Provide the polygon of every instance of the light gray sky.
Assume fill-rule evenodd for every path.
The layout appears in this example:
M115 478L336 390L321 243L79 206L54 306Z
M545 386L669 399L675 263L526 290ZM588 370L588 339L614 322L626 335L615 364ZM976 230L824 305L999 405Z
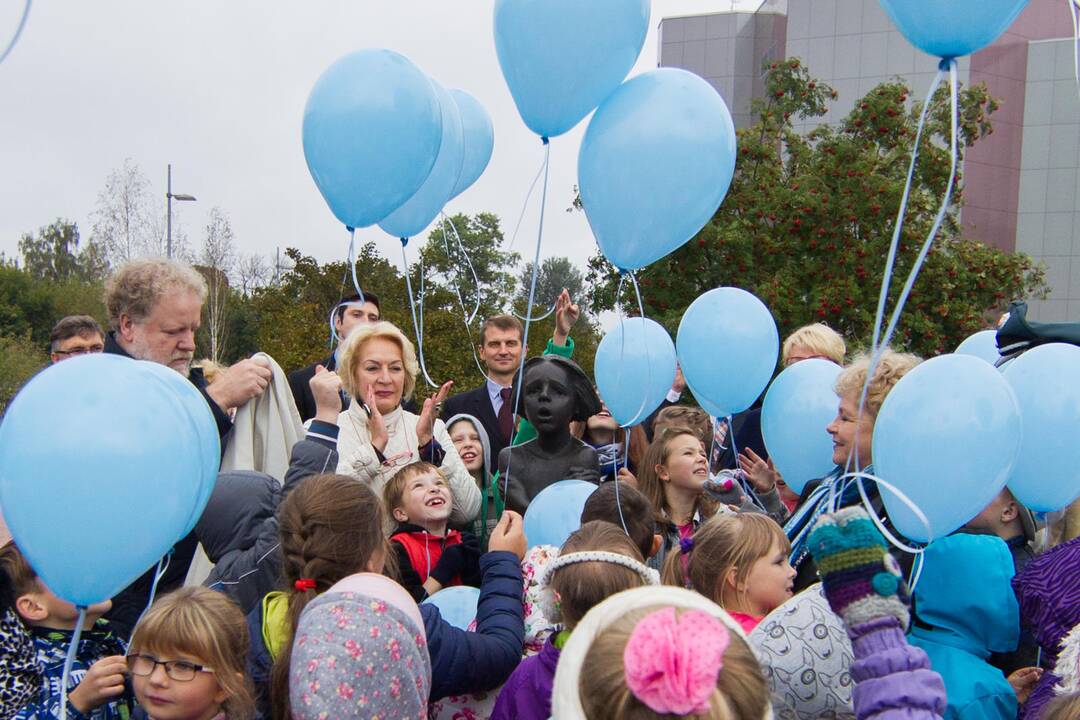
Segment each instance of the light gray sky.
M491 31L493 0L426 1L324 0L288 3L247 0L180 2L157 0L37 0L18 46L0 68L0 250L15 256L20 235L63 217L76 221L85 239L90 236L91 216L107 175L130 156L150 178L155 194L165 195L166 163L173 163L173 191L197 195L198 203L180 203L178 214L192 244L199 242L210 208L218 205L230 215L239 250L272 256L276 247L294 246L324 262L345 258L348 237L324 203L307 171L301 147L301 117L308 92L322 71L341 55L362 47L386 47L401 52L448 87L460 87L474 94L492 115L496 140L492 161L479 182L448 205L447 212L495 211L509 237L542 157L541 143L521 122L499 69ZM567 213L576 179L576 160L584 123L552 142L550 191L542 256L566 255L581 266L596 246L583 213ZM632 75L657 66L657 27L662 17L732 8L732 0L654 0L649 36ZM14 29L25 0L0 0L0 45L5 45ZM531 259L538 217L535 199L514 247ZM400 262L399 243L375 227L359 231L361 240L375 239L384 255Z

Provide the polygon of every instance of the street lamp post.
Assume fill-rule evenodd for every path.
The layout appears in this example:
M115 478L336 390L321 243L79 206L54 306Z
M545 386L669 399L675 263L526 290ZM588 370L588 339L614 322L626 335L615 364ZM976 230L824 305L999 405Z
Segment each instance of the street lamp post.
M172 259L171 214L171 203L174 199L178 201L197 201L193 195L180 193L176 194L172 193L171 186L171 164L168 164L167 169L167 257Z

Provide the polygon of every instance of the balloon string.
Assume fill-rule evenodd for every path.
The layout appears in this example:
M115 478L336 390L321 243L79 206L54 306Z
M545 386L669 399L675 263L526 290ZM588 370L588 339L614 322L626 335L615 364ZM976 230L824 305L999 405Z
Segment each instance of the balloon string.
M409 268L406 253L406 245L409 238L401 238L403 264L411 313L418 346L418 360L424 378L430 387L435 388L439 387L430 377L426 368L423 346L423 330L421 321L418 321L416 303L413 293ZM423 288L423 266L421 261L421 288ZM423 298L421 295L421 318Z
M535 296L538 274L548 187L550 156L550 142L544 137L543 142L544 149L543 170L544 181L542 187L539 224L527 306L526 316L531 318ZM524 369L528 348L528 340L531 321L526 321L524 327L521 357L518 370L513 409L515 411L519 408L524 376ZM508 455L506 474L504 478L503 497L507 498L509 477L513 454L513 437L510 438L511 449Z
M454 235L457 246L471 273L476 290L476 294L474 307L466 322L468 326L474 321L480 309L482 288L475 268L452 219L447 217L444 213L440 213L444 222L444 231L443 235L444 243L444 248L449 259L449 249L446 236L445 223L448 223ZM461 298L460 290L455 277L455 288L458 289L459 301ZM463 309L464 304L462 300Z
M745 473L741 468L740 455L736 441L733 425L733 417L729 414L726 418L729 439L736 467L736 477L742 489L753 504L761 510L765 511L764 504L758 497L756 492L747 480Z
M638 408L629 422L619 426L625 429L637 424L645 420L642 416L648 401L647 393L642 393L642 398ZM633 271L627 273L635 293L640 316L644 328L646 318L639 286ZM624 374L622 371L625 366L624 359L625 340L626 336L625 327L623 323L624 331L621 335L619 368L620 368L618 387L620 388ZM646 344L645 351L645 357L647 365L646 388L651 388L652 376L652 369L650 348ZM620 324L626 321L620 320Z
M916 517L927 530L927 536L932 540L932 529L927 517L917 504L893 484L871 473L856 471L839 476L838 481L853 481L857 487L862 502L870 518L889 543L901 551L916 555L923 552L923 547L906 545L895 536L883 522L867 496L863 481L868 480L884 487L897 497Z
M454 231L454 235L458 237L458 244L468 263L473 275L476 286L477 301L474 313L471 318L465 307L465 303L457 277L457 272L450 271L451 278L462 314L462 318L465 326L469 346L476 366L481 375L486 379L490 379L482 365L477 354L471 331L471 324L479 310L480 298L480 283L461 241L453 222L445 214L441 214L443 225L443 236L444 250L450 263L450 248L447 236L447 222Z
M87 610L86 606L77 606L78 614L77 622L71 639L63 668L61 688L61 720L66 720L67 716L68 694L68 685L70 681L72 668L77 654Z
M557 306L557 303L553 303L546 313L538 317L528 317L517 314L515 310L511 309L513 315L524 322L542 321L551 315L555 310Z
M8 45L0 55L0 64L4 61L12 51L16 45L25 27L32 4L32 0L26 0L21 18L14 34Z
M844 469L859 469L858 441L869 385L877 366L880 357L879 342L884 321L885 308L901 237L905 217L910 195L922 137L933 98L944 76L944 69L939 67L929 89L921 111L905 185L899 208L884 272L876 312L871 347L871 358L861 393L856 418L854 453L854 468L852 468L850 458Z
M518 219L507 250L508 253L512 252L514 246L530 200L539 180L542 174L546 177L548 159L546 154L540 167L529 188L520 214ZM547 140L543 144L548 147Z
M351 227L346 227L350 235L350 240L348 252L348 262L349 268L346 272L347 276L351 269L351 277L355 291L359 298L359 302L361 305L365 303L366 299L359 283L356 271L355 229ZM331 349L337 344L342 343L344 339L339 336L336 329L335 316L338 311L342 306L347 304L340 301L331 310L329 314L328 320L331 336ZM343 291L345 279L343 277L342 289Z

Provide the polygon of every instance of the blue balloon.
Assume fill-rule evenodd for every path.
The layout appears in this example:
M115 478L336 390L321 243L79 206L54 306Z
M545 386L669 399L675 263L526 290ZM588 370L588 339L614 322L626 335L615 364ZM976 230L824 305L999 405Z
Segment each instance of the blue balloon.
M440 590L426 598L422 604L429 604L438 608L443 619L453 626L466 631L476 618L480 592L478 588L467 586L451 586Z
M348 54L331 65L319 78L308 97L303 119L303 149L310 173L332 212L348 228L368 227L389 215L417 192L434 167L442 137L442 121L439 101L429 78L404 56L386 49L367 49Z
M923 543L945 536L977 516L1004 487L1016 461L1021 442L1022 424L1016 397L1002 374L980 359L968 355L945 354L921 363L905 375L890 391L876 417L872 443L873 464L877 475L897 488L925 514L929 528L894 493L882 485L880 489L888 515L896 529L909 538Z
M832 460L832 440L825 428L837 415L839 401L833 387L842 368L831 361L815 358L798 362L783 370L772 383L765 396L761 414L761 431L770 458L788 486L797 493L801 493L807 482L825 475L835 466Z
M212 412L205 398L186 377L166 366L152 362L139 362L141 368L174 394L198 440L200 450L197 456L202 460L201 472L198 481L199 489L185 530L184 535L192 531L200 518L212 494L220 467L221 451L220 438Z
M955 58L971 54L992 43L1008 28L1027 4L1027 0L879 0L883 8L903 35L915 46L927 54L944 58Z
M594 364L594 374L601 398L611 415L624 427L635 425L645 420L662 402L670 389L676 373L676 356L674 344L666 330L655 321L645 318L629 318L619 323L603 337L597 349Z
M720 287L700 295L685 311L678 330L676 341L678 359L688 386L703 409L716 417L725 417L748 409L765 389L775 369L779 350L779 337L775 322L768 308L754 295L740 288Z
M185 534L204 484L202 477L207 469L205 440L193 425L187 406L148 364L117 355L103 354L75 358L52 366L31 380L13 400L0 427L0 505L15 541L46 585L58 596L79 606L109 599L152 566Z
M964 340L955 350L955 354L967 355L978 357L993 365L997 362L1000 357L996 337L996 331L984 330L975 333Z
M487 112L475 97L461 89L451 89L450 93L458 107L463 128L464 146L464 156L461 172L450 197L452 199L471 187L483 173L489 162L493 151L494 135L491 120Z
M1007 485L1019 501L1034 511L1054 511L1062 509L1080 496L1080 444L1077 437L1077 428L1080 423L1080 348L1072 345L1053 343L1035 347L1016 358L1004 371L1004 377L1016 394L1024 429L1018 459Z
M464 154L462 121L459 109L452 96L441 84L431 80L440 104L442 120L442 139L437 159L426 180L419 190L400 207L378 223L384 231L398 238L408 238L418 235L436 218L450 197L460 175Z
M560 547L574 530L580 527L580 517L587 499L597 487L595 484L581 480L561 480L545 488L532 499L524 515L524 531L530 548L540 545L552 545Z
M523 121L534 132L542 137L555 137L571 129L602 102L619 85L636 62L647 35L650 12L650 0L496 0L494 11L494 38L500 67Z
M685 70L664 68L629 79L604 102L591 120L580 148L578 166L581 201L602 253L620 270L634 270L648 265L682 246L709 222L728 191L735 169L736 137L732 118L722 98L705 80Z

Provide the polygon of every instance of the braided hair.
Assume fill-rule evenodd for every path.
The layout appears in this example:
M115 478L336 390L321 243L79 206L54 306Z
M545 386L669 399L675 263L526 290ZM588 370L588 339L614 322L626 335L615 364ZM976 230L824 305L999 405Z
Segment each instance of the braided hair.
M394 554L388 551L384 530L384 516L380 500L367 485L351 477L337 474L322 474L305 480L285 498L279 510L279 533L282 562L283 589L288 594L287 639L275 657L271 675L270 695L273 720L288 720L291 716L289 697L289 666L294 636L301 614L308 602L343 578L367 570L378 571L383 563L392 561Z

